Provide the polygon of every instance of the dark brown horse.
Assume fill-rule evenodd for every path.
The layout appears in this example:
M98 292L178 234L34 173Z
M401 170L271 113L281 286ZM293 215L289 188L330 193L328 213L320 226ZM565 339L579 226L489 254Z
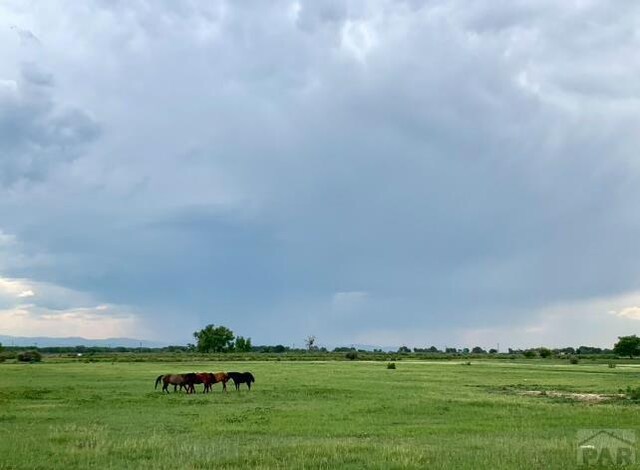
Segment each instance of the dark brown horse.
M254 376L249 372L242 372L244 373L236 372L229 372L228 375L231 380L233 380L236 390L239 390L241 384L246 383L249 390L251 389L251 383L255 382Z
M196 373L189 373L185 374L170 374L162 375L158 376L155 382L155 387L156 389L161 380L163 383L162 392L170 393L168 389L169 385L174 385L174 392L176 391L178 386L180 386L180 389L185 388L188 394L194 391L194 383L202 383L197 381L198 379Z

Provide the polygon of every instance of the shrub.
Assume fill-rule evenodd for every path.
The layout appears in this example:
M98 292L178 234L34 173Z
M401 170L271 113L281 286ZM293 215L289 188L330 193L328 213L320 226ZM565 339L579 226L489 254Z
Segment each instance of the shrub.
M577 364L579 363L579 359L577 357L573 356L569 359L570 364Z
M609 362L608 365L609 368L616 368L616 364L612 362Z
M18 353L16 357L19 362L31 362L29 363L40 362L42 359L42 355L37 351L33 350L31 351L25 351Z
M532 358L536 357L537 354L536 353L534 350L527 350L523 352L524 357L527 358Z
M9 351L5 351L5 352L0 353L0 362L4 362L6 360L11 359L15 359L15 353Z
M634 401L636 401L640 400L640 387L636 387L634 388L630 386L628 386L626 390L626 394L628 398Z
M351 360L356 360L358 357L358 355L356 351L350 351L345 354L346 359Z
M395 362L391 362L387 364L387 369L394 369L394 370L396 369L396 365Z

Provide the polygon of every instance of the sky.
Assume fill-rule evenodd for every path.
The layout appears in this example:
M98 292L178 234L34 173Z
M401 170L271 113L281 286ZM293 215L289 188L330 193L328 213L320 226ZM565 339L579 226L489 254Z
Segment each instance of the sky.
M27 336L131 337L185 344L195 330L209 323L225 325L258 344L302 345L306 336L315 334L320 345L371 345L519 347L582 345L612 346L617 336L637 333L640 325L640 131L640 3L627 1L553 0L207 1L4 1L0 5L0 334Z

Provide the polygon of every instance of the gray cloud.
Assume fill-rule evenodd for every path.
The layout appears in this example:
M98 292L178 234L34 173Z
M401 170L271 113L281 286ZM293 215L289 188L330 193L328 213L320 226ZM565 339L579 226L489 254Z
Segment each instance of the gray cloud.
M566 5L555 2L445 2L275 2L260 4L170 2L153 8L137 2L97 2L90 8L70 6L25 12L43 44L42 66L18 56L15 83L0 98L1 180L12 192L0 205L4 232L16 235L25 259L40 260L15 266L7 275L56 283L109 303L134 305L161 338L188 337L190 326L212 321L226 323L259 341L287 341L314 332L330 343L371 336L396 341L402 331L421 331L425 340L455 341L460 331L499 327L526 323L550 305L613 297L637 290L639 271L630 261L637 253L638 225L634 210L637 197L637 63L632 52L638 45L633 19L639 9L629 4L623 17L597 2ZM346 309L335 309L335 299L352 299L343 293L364 293ZM55 15L66 28L53 28L45 15Z
M14 82L6 81L0 96L0 152L2 156L0 164L0 184L11 185L25 179L43 179L52 167L71 161L78 157L83 145L94 140L98 134L98 126L86 113L78 109L63 107L56 104L52 96L53 76L35 64L27 63L21 65L20 79Z

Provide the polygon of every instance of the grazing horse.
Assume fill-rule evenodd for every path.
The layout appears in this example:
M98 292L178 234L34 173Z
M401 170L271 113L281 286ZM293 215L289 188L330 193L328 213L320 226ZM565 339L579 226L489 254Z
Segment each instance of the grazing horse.
M195 376L194 380L192 380L188 386L189 393L195 393L195 384L204 384L203 393L207 393L212 390L213 385L216 383L221 382L223 387L223 392L227 391L226 390L226 383L229 379L229 376L224 372L218 372L214 373L200 373L194 374Z
M254 376L249 372L242 372L244 373L236 372L229 372L228 375L231 380L233 380L236 390L239 390L242 383L246 383L250 391L251 388L251 383L255 382Z
M216 383L215 377L214 374L210 373L197 373L196 375L199 382L197 383L201 383L204 384L204 388L203 393L207 393L211 391L212 389L213 384Z
M174 385L174 393L179 385L182 390L183 386L187 391L187 393L191 393L194 389L194 384L198 379L195 373L189 373L185 374L172 374L162 375L158 376L155 382L155 387L156 389L161 380L163 383L162 392L170 393L168 389L169 385Z
M230 378L228 374L225 372L216 372L209 375L213 376L213 381L211 387L216 383L222 383L223 391L223 392L227 392L226 385L226 384Z

